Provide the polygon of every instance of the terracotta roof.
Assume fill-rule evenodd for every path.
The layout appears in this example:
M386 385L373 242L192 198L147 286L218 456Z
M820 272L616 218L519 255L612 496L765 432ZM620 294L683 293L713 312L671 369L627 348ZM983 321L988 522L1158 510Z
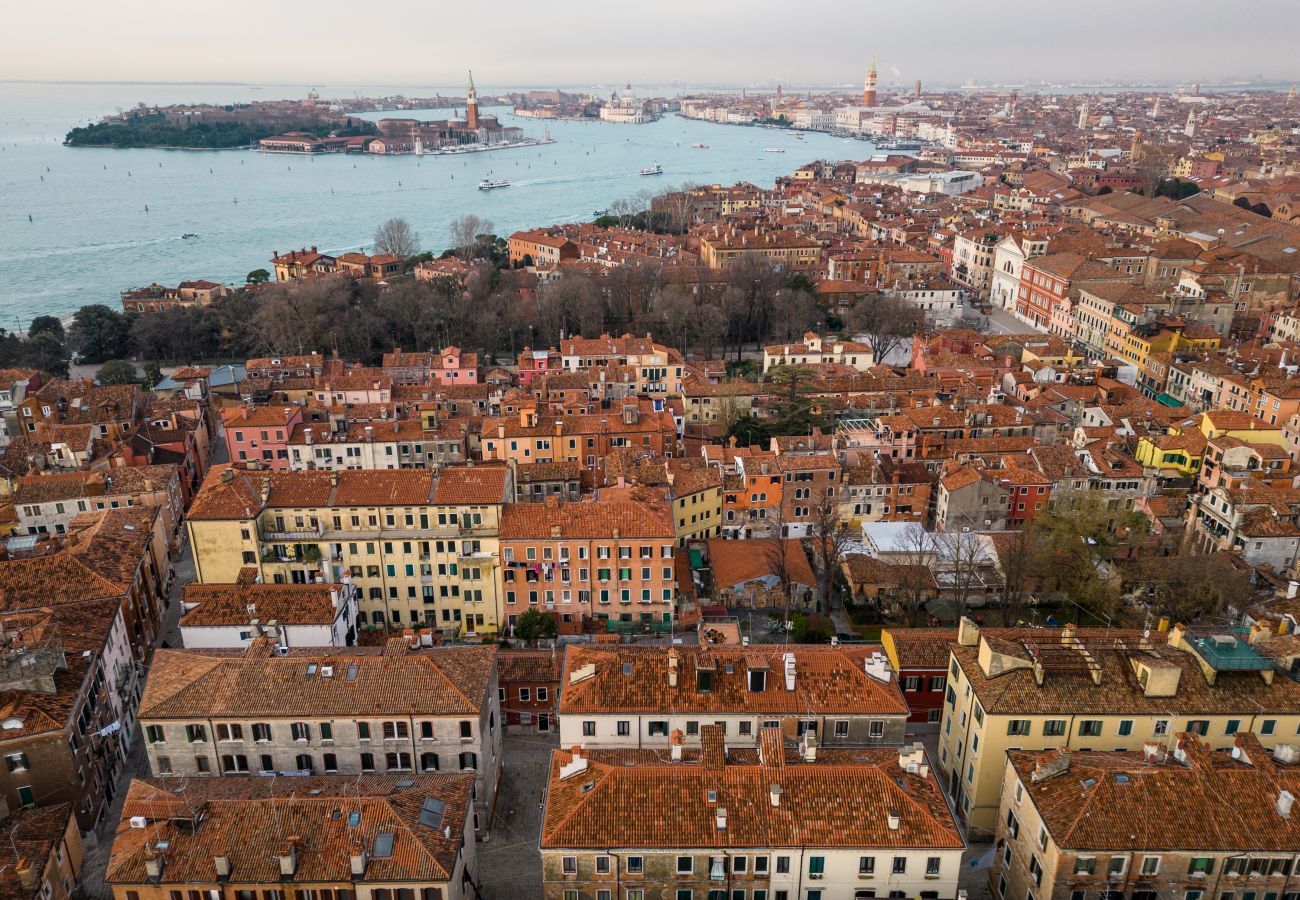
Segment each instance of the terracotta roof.
M181 618L180 626L247 625L251 619L272 620L289 625L332 624L337 612L332 595L339 585L275 584L206 584L194 582L183 587L182 600L186 606L198 604Z
M957 630L953 628L900 628L890 627L885 630L893 644L900 668L919 669L946 669L949 664L951 644L957 640Z
M1171 753L1162 763L1145 760L1140 752L1095 752L1070 754L1068 770L1034 783L1032 775L1043 753L1011 750L1008 757L1055 843L1062 848L1092 851L1139 852L1143 850L1217 852L1280 852L1291 855L1300 844L1300 820L1278 814L1278 796L1281 789L1300 794L1300 767L1276 763L1251 733L1238 733L1237 744L1244 752L1242 759L1213 751L1194 734L1179 734L1177 741L1188 761L1180 762Z
M674 534L673 522L667 506L648 497L641 501L630 499L588 501L553 505L548 503L509 504L504 507L499 532L501 540L556 539L649 539L672 538Z
M234 717L260 715L356 716L362 710L375 715L476 715L485 701L494 666L494 649L465 647L391 653L384 648L312 648L291 651L285 656L271 655L269 641L257 641L245 651L157 650L139 709L140 719L192 718L213 715ZM324 668L332 667L332 677L320 677Z
M721 589L730 589L767 576L777 577L774 564L776 554L783 553L788 577L792 584L815 586L817 581L800 541L787 537L784 541L785 548L782 552L776 539L731 540L711 539L707 541L707 552L715 586Z
M1193 655L1160 642L1164 635L1156 635L1152 651L1131 650L1132 660L1147 659L1182 669L1174 696L1148 698L1132 676L1131 660L1115 653L1101 652L1094 655L1101 668L1099 685L1087 671L1049 671L1040 686L1031 668L1012 668L992 677L985 675L978 661L978 646L955 646L951 649L986 712L1001 715L1040 715L1127 714L1153 716L1174 715L1224 715L1239 713L1247 717L1273 713L1294 715L1300 712L1300 683L1280 677L1266 685L1256 672L1219 671L1210 685ZM1060 629L1039 628L1010 631L996 637L981 637L996 644L997 651L1030 662L1030 653L1023 644L1028 641L1060 643ZM1084 638L1113 639L1120 636L1136 649L1142 633L1081 629L1077 633Z
M541 840L542 849L633 847L722 850L729 848L818 847L963 849L965 844L932 774L923 777L900 768L898 750L818 751L817 762L801 762L796 751L764 747L763 759L757 750L718 750L706 760L700 751L686 750L681 761L665 761L663 752L635 750L584 751L585 770L561 779L561 768L574 760L572 751L553 752ZM782 787L779 806L772 806L769 794L774 783ZM716 819L719 806L727 811L726 828L718 829ZM889 813L898 813L898 829L889 828ZM710 791L721 799L709 802Z
M561 714L641 712L710 713L907 715L907 709L895 683L884 684L865 674L863 649L809 645L714 646L703 649L688 646L614 647L569 644L566 650L560 709ZM696 670L702 661L711 661L715 667L712 691L697 692ZM766 666L768 674L763 692L748 691L747 670L756 666ZM795 691L785 690L783 655L792 651L796 661ZM668 684L669 652L677 652L679 677L676 688ZM596 666L594 676L570 684L569 675L588 664ZM631 670L624 675L625 663Z
M24 858L33 865L38 876L42 873L50 857L62 849L60 845L69 824L74 808L70 802L46 807L18 809L9 815L0 826L0 845L10 847L14 858L0 869L0 896L8 898L34 898L40 895L42 885L39 876L34 887L30 889L23 886L14 864Z
M297 837L295 882L345 884L352 881L350 857L358 845L368 852L365 882L446 882L451 878L464 835L474 777L468 773L433 773L401 776L326 776L290 778L133 779L125 798L105 877L113 885L148 884L144 859L160 841L167 841L161 885L215 884L214 855L229 858L232 882L241 884L280 884L279 854L285 853L292 835ZM437 826L420 821L427 797L443 801ZM392 835L392 853L382 856L373 852L380 834ZM130 818L144 817L147 828L131 827Z
M564 654L550 651L516 650L501 649L497 655L498 680L502 685L511 682L556 682L560 680Z

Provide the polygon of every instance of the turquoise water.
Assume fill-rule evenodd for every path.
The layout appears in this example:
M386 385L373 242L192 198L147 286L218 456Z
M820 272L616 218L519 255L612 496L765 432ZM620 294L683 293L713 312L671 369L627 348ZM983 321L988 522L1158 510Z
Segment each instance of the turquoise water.
M68 128L135 103L218 102L302 96L303 86L269 86L255 91L246 86L0 83L0 327L21 328L36 314L64 315L87 303L118 304L120 291L157 281L168 285L188 278L240 283L249 270L267 266L271 253L313 244L331 253L366 245L378 224L391 216L405 217L421 235L425 249L442 250L450 219L468 212L493 221L499 233L558 222L586 220L618 199L689 183L753 182L765 186L813 158L865 158L871 145L812 134L800 138L775 130L715 125L671 116L644 126L533 120L513 117L505 108L485 110L537 137L548 127L555 144L454 157L290 156L241 151L112 150L61 146ZM477 191L477 183L489 174L510 179L511 188ZM322 96L350 96L354 87L321 88ZM640 177L638 170L658 162L664 175ZM359 88L363 95L391 94L402 88ZM430 95L438 88L405 88L409 95ZM450 111L428 111L426 118L444 118ZM765 153L768 146L785 148L785 153Z

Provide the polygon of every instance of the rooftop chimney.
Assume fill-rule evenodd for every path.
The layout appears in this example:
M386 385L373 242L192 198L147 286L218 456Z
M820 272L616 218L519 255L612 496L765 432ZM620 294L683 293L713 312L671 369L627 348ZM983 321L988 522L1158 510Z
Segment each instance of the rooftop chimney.
M783 789L781 785L774 783L770 785L769 796L772 807L779 807Z
M676 687L678 682L678 655L676 649L672 648L669 652L668 657L668 683L670 687Z
M803 742L800 747L803 760L808 763L812 763L816 761L817 749L817 738L815 732L809 732L804 735Z
M680 729L674 729L670 737L671 753L672 760L679 761L682 759L683 747L685 740L685 733Z
M1048 751L1040 755L1036 762L1034 770L1031 776L1031 782L1036 784L1068 770L1070 761L1070 752L1064 748L1053 751Z

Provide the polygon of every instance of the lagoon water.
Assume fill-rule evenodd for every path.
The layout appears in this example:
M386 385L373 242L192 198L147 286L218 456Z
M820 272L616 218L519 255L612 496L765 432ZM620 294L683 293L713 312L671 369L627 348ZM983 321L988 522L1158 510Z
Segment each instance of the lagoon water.
M0 328L23 329L36 314L66 315L88 302L119 306L119 292L155 281L168 285L190 278L241 284L249 270L267 266L271 253L313 244L330 253L365 247L379 223L392 216L405 217L421 235L423 248L439 250L446 246L449 220L468 212L493 221L499 233L558 222L587 220L619 199L689 183L753 182L762 186L816 158L866 158L871 145L813 133L799 138L777 130L716 125L672 116L642 126L516 119L506 107L483 109L539 138L547 127L555 144L457 156L281 155L239 150L215 151L122 150L63 147L62 138L70 128L136 103L225 102L303 96L304 86L0 83ZM453 94L457 89L443 87L322 86L322 97ZM509 188L480 192L477 183L488 175L510 179ZM639 170L658 162L665 174L640 177ZM450 110L430 110L420 117L446 118ZM412 115L401 111L367 115L371 118Z

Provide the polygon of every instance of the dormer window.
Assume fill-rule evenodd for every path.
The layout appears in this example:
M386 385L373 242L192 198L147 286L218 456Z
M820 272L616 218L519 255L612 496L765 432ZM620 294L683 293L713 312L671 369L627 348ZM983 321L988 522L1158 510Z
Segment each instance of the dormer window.
M760 693L765 690L766 678L767 673L766 669L750 668L747 673L748 679L748 691L755 693Z

